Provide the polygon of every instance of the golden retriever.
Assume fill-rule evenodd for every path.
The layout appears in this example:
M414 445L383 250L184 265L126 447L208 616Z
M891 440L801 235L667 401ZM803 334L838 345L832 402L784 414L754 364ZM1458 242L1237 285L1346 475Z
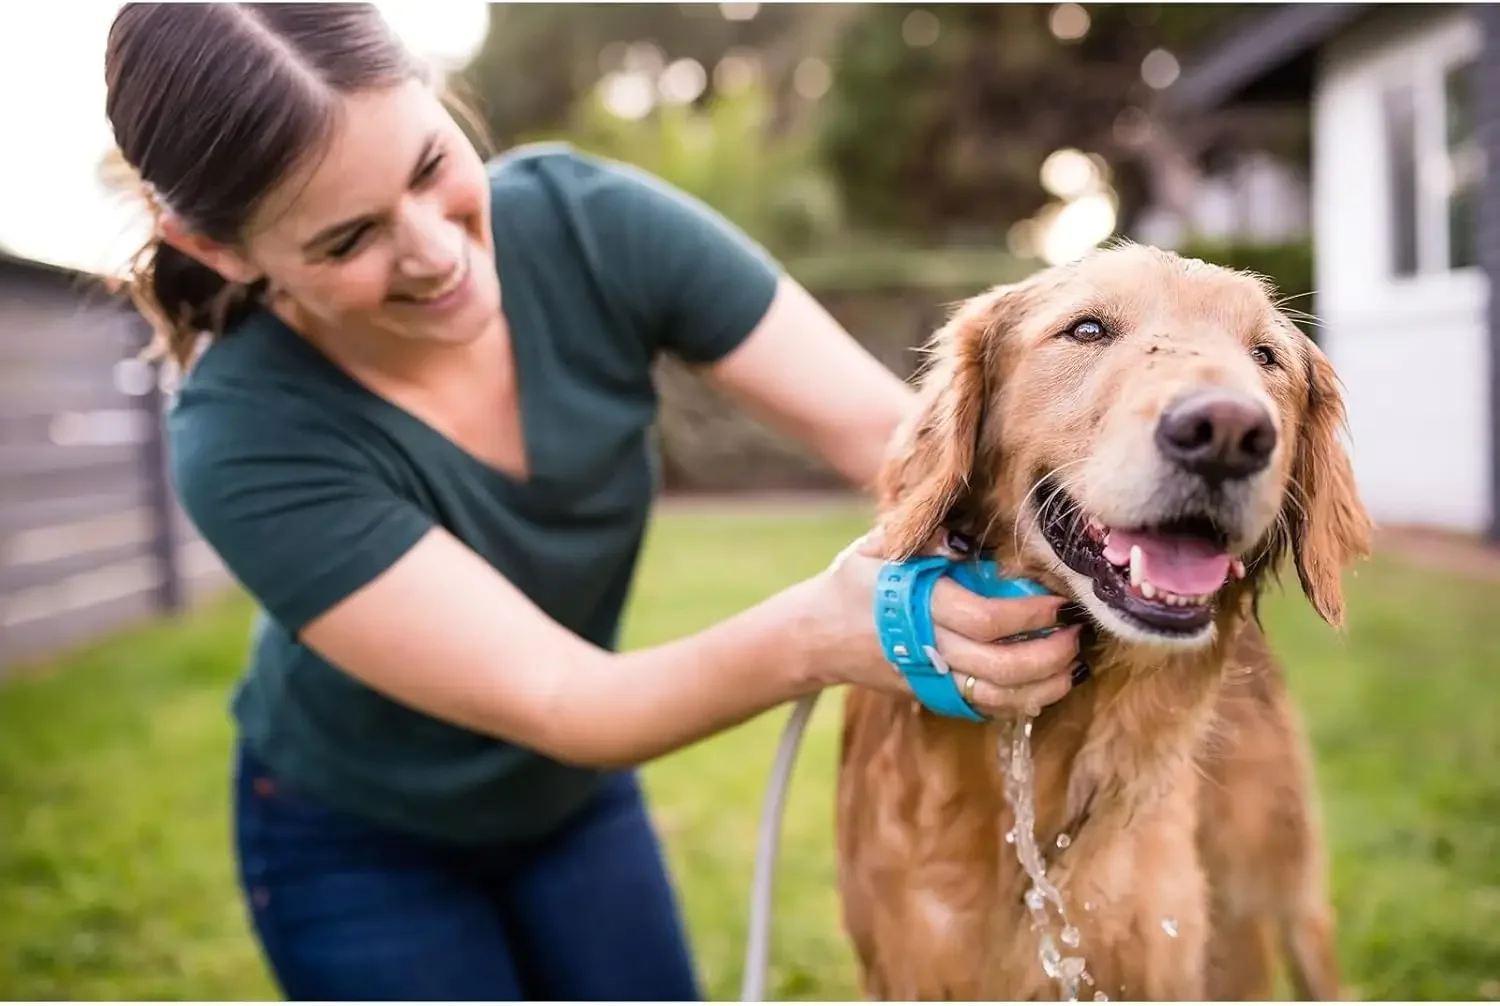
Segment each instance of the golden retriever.
M1328 359L1279 311L1269 284L1257 277L1127 242L973 298L932 339L917 412L897 436L882 479L880 525L888 558L910 557L946 527L991 548L1002 565L1071 598L1095 628L1084 652L1094 674L1032 723L1037 841L1078 933L1087 976L1079 997L1142 1000L1264 999L1272 995L1278 950L1299 998L1342 998L1314 790L1303 733L1257 619L1257 600L1288 555L1313 608L1331 625L1343 624L1342 569L1368 552L1372 530L1339 439L1345 409ZM857 954L865 995L879 999L1045 1000L1062 995L1039 961L1039 939L1024 899L1031 884L1006 836L1013 823L998 756L1005 726L942 718L902 699L854 689L847 698L837 806L839 882L844 922Z

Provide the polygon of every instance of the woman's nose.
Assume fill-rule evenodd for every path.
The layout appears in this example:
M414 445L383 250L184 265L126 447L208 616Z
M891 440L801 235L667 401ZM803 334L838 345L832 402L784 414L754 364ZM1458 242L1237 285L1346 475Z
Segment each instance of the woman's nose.
M415 276L441 276L451 272L461 258L462 230L433 205L416 201L402 217L398 247L399 253L399 268L405 273Z

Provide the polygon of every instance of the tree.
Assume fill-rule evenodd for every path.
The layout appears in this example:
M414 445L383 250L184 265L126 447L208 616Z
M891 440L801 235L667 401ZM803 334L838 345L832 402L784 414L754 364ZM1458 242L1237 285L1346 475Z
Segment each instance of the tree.
M1177 54L1201 43L1251 5L942 5L866 4L829 59L837 72L823 111L822 151L842 188L850 214L871 227L943 237L974 228L990 234L1032 214L1050 199L1038 176L1042 161L1054 150L1071 146L1100 156L1110 165L1125 220L1146 199L1154 164L1168 163L1159 134L1145 144L1154 89L1143 77L1169 78Z

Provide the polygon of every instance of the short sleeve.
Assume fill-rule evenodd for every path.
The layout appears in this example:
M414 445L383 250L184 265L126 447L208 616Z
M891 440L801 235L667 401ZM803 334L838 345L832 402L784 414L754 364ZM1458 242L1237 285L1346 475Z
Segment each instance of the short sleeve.
M658 348L691 363L713 363L737 347L764 317L777 292L782 270L766 250L730 221L698 199L639 169L610 161L579 157L576 178L587 231L596 239L597 268L606 274L609 287L652 332Z
M384 572L434 526L426 514L392 490L353 443L321 423L293 418L274 410L257 410L244 403L202 400L179 403L169 420L169 459L172 484L191 522L236 579L289 634L296 634L309 622Z

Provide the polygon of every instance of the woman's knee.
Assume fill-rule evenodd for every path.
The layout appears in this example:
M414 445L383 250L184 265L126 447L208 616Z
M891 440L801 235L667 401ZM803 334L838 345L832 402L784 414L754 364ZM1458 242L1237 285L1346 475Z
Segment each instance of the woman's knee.
M571 826L529 855L518 870L510 900L518 943L544 998L564 999L684 1001L701 999L686 932L661 846L634 778L625 774L609 779L595 801Z

